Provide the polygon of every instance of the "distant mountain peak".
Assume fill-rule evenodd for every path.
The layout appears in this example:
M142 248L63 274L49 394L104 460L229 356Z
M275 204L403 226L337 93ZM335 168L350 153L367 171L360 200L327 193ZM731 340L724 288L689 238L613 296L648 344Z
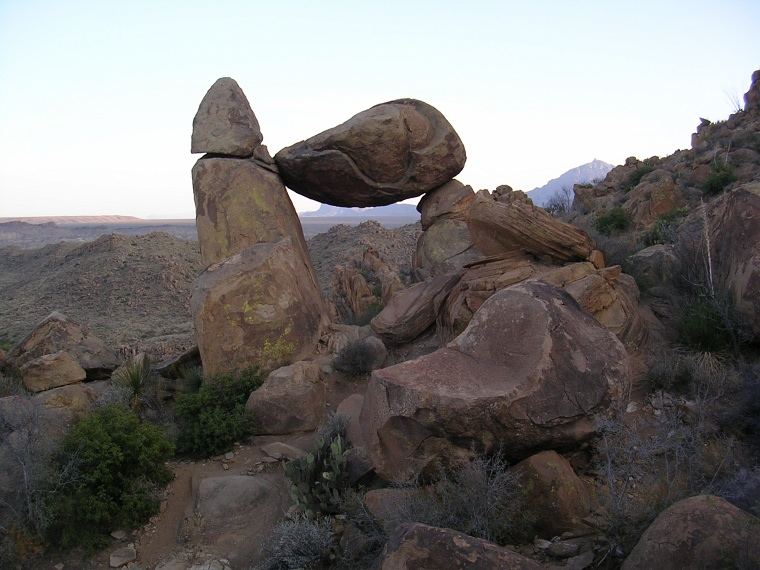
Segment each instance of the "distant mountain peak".
M384 206L360 208L358 207L342 207L325 204L321 204L318 210L306 212L300 212L298 216L305 217L346 217L370 219L394 217L417 218L419 214L416 209L416 205L398 203Z
M558 177L547 182L544 186L538 187L528 192L528 195L536 205L543 206L557 193L567 186L571 191L575 184L581 184L603 179L614 166L601 160L594 158L591 162L578 166L567 171Z

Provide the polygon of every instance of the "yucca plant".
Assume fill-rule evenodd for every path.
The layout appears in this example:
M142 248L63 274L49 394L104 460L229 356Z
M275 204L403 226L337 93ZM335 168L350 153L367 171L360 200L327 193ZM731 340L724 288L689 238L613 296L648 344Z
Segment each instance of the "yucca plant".
M153 377L153 372L151 368L151 362L148 356L144 354L137 354L129 358L121 367L116 370L112 376L112 380L125 387L129 392L129 404L131 409L135 411L139 410L144 395L148 385Z

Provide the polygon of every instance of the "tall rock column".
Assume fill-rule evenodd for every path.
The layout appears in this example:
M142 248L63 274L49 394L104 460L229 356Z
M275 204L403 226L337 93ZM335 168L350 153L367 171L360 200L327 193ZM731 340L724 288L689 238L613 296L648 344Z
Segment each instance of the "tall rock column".
M198 236L202 259L208 267L196 280L191 303L198 344L206 375L239 370L254 365L270 369L304 358L313 351L328 321L327 312L308 253L300 222L273 160L264 145L258 122L243 92L233 79L221 78L214 83L201 102L193 123L191 153L207 153L197 161L192 170Z

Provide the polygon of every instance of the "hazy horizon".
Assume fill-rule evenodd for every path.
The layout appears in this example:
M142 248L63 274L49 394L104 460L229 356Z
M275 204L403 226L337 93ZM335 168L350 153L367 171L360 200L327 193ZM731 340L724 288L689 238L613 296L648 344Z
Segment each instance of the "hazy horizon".
M637 4L522 2L385 2L380 5L290 2L152 3L40 2L0 2L0 77L4 78L0 101L0 217L115 215L188 219L194 217L190 169L198 156L189 153L192 118L205 92L219 76L235 77L249 98L271 153L337 124L373 104L401 97L417 97L438 107L456 128L467 148L468 162L458 179L478 189L507 184L527 191L593 158L619 165L629 156L666 155L688 146L701 116L713 120L726 119L749 86L751 72L760 66L760 5L756 2L641 2ZM298 211L316 210L319 204L291 193Z

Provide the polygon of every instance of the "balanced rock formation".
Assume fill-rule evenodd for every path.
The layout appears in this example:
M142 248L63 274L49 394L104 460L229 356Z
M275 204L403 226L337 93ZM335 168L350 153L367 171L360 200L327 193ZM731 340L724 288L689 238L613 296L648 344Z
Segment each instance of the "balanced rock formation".
M483 570L507 569L512 570L542 570L544 566L535 561L504 547L452 530L433 527L416 523L401 528L392 535L383 552L379 568L383 570L424 570L461 569L469 568Z
M685 568L717 569L722 568L760 568L760 519L716 496L698 495L678 502L663 511L647 529L622 566L622 570L645 570L655 568L663 570L679 570Z
M191 153L210 153L241 157L250 157L263 140L258 122L243 91L233 79L226 77L217 80L205 95L194 118L191 145Z
M470 208L468 222L471 236L476 247L485 255L499 255L520 251L529 253L542 259L560 262L586 260L594 249L593 243L585 232L569 224L557 220L542 209L537 207L521 192L503 192L492 195L485 191L481 191L476 194L474 202Z
M413 99L401 99L377 105L356 115L344 123L284 149L275 155L275 160L287 186L298 193L320 202L340 206L382 206L420 195L447 182L463 169L466 158L464 145L453 128L442 114L429 104Z
M373 372L367 390L361 416L365 440L376 472L382 477L395 480L410 479L441 464L455 463L475 453L488 453L498 447L514 459L545 447L556 449L573 445L593 435L595 417L623 404L629 380L628 357L620 341L579 306L569 294L539 281L524 283L499 291L481 306L464 332L443 348L422 357Z
M53 312L44 319L23 339L9 351L6 358L11 365L20 368L30 361L40 357L65 351L75 364L86 371L88 379L107 378L119 363L116 353L110 349L87 329L58 312Z
M297 215L275 166L266 149L255 117L245 96L233 80L223 77L214 84L202 101L194 122L192 141L193 152L209 152L197 161L192 173L198 235L202 258L209 267L197 279L191 303L200 355L206 375L233 371L255 365L270 369L302 359L314 351L328 319L327 310L317 282Z
M457 270L483 257L473 244L467 222L470 207L475 198L475 194L470 186L466 186L455 179L429 192L420 201L416 209L421 213L421 220L423 231L418 240L413 261L413 267L418 277L424 279Z

